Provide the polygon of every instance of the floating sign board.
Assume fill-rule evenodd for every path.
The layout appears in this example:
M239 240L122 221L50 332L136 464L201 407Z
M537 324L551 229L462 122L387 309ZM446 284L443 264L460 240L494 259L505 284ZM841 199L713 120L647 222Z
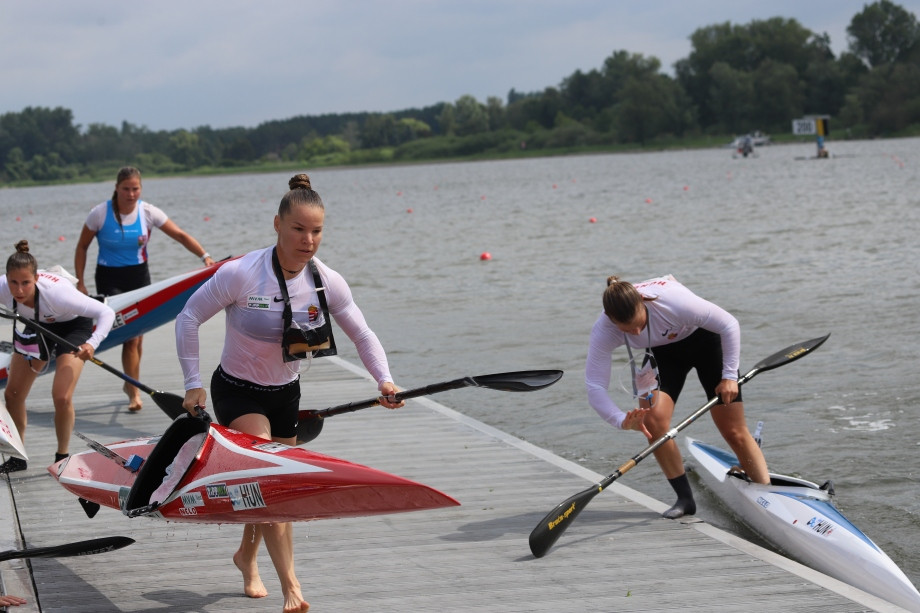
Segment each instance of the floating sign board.
M816 134L820 136L825 136L829 134L829 116L819 116L817 117L809 117L792 120L792 132L796 135L811 135Z
M816 120L813 118L805 118L801 119L796 119L792 121L792 132L796 135L812 135L817 133L817 129Z

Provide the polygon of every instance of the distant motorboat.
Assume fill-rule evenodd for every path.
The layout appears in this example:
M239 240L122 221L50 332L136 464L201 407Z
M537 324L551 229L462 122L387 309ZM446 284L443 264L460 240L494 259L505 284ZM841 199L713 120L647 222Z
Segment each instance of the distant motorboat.
M736 150L740 150L744 144L748 141L755 147L763 146L773 144L769 136L758 130L745 135L738 136L728 145Z

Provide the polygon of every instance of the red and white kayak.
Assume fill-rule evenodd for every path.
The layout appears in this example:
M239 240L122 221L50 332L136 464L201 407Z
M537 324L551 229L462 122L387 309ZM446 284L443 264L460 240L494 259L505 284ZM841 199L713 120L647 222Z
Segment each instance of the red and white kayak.
M116 313L115 322L109 334L100 345L97 353L122 344L127 340L144 334L175 319L193 292L207 280L230 258L217 262L214 266L200 268L153 283L148 286L106 298L106 302ZM0 387L5 386L8 375L8 369L12 353L12 344L5 341L0 343ZM51 367L45 372L51 372Z
M90 516L98 509L90 503L117 509L130 517L143 516L179 522L216 523L263 523L353 517L413 511L460 505L455 499L425 485L361 465L295 447L286 446L188 416L178 417L162 436L120 442L73 455L49 467L48 471L68 490L78 496ZM130 468L139 464L135 473Z

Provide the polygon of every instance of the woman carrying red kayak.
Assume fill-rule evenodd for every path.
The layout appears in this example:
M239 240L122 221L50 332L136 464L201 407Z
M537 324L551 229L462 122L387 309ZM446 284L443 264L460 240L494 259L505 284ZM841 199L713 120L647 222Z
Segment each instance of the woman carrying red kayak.
M301 361L335 353L330 315L355 345L364 366L376 380L382 406L395 409L405 404L392 398L399 391L391 377L385 352L377 337L368 326L344 279L314 256L322 241L326 209L306 174L292 177L273 222L278 242L272 247L256 250L227 263L191 297L175 321L178 355L185 378L186 395L183 406L193 414L206 403L206 394L201 380L199 360L199 326L224 309L226 318L226 334L221 359L209 382L218 423L255 436L294 446L301 394L300 375ZM232 559L243 575L245 594L254 598L267 596L256 562L259 545L263 538L282 585L285 613L308 610L295 573L293 555L293 531L291 522L266 524L246 524L240 547Z

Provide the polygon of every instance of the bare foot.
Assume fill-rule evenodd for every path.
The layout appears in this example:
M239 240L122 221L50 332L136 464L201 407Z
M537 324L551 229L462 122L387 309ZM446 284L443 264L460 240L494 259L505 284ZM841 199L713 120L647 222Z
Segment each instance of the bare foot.
M295 587L285 593L285 602L283 610L283 613L306 613L309 609L309 603L304 600L301 591L299 587Z
M126 382L123 386L123 390L129 399L129 405L128 410L132 412L136 412L141 410L143 405L139 390Z
M260 577L256 563L244 566L240 557L242 552L238 551L233 556L234 563L241 572L244 580L244 593L251 598L261 598L266 597L268 593Z

